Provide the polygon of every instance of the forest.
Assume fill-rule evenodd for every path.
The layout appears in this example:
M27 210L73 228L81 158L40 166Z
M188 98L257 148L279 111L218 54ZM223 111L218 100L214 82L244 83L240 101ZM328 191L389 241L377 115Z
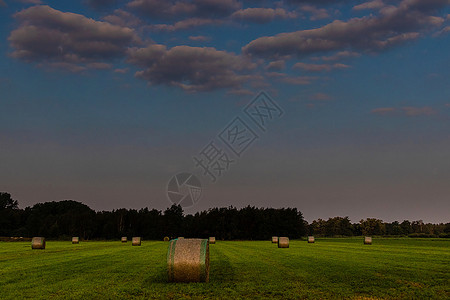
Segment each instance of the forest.
M287 236L294 239L310 235L331 237L368 235L389 236L432 237L450 237L450 223L443 223L437 224L425 223L421 220L413 221L406 220L388 223L376 218L369 218L353 224L348 217L334 217L327 220L318 219L310 223L304 220L303 214L296 208L260 208L249 206L238 209L234 207L212 208L206 211L198 212L193 215L185 214L181 206L173 205L163 211L147 208L137 209L118 209L110 211L95 211L86 205L76 201L68 200L39 203L20 210L18 201L13 199L8 192L0 192L0 237L22 237L43 236L50 239L68 239L73 236L79 236L82 240L103 239L117 239L123 236L139 236L151 240L160 240L166 236L172 238L180 236L189 237L204 237L213 236L221 240L268 240L272 236Z

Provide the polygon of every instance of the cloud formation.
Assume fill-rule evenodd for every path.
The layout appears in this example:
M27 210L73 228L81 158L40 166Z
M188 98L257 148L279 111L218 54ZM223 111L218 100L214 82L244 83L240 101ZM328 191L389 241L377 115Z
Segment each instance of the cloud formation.
M450 33L450 26L446 26L434 34L432 35L435 37L437 37L445 35L449 33Z
M202 42L206 42L211 40L211 37L207 36L199 35L197 36L189 36L189 38L191 41Z
M294 77L282 76L279 80L279 81L290 84L295 85L307 85L311 84L314 80L318 79L318 77L306 76L300 76Z
M381 108L376 108L372 110L371 111L372 115L373 114L383 115L391 113L396 111L396 108L390 107L383 107Z
M245 8L247 9L242 9L235 12L231 15L231 18L238 21L245 21L257 23L261 24L268 23L276 19L282 19L295 18L298 16L293 12L289 12L282 8L275 8L277 9L269 8Z
M330 101L334 99L331 95L325 93L319 92L320 93L316 93L310 96L309 99L315 101Z
M145 16L157 19L169 19L201 17L205 18L220 17L228 16L238 9L240 9L242 4L236 0L195 0L191 1L173 0L134 0L127 4L127 7Z
M371 112L372 114L383 115L398 115L411 117L424 116L428 116L433 115L437 113L433 108L427 106L423 107L404 106L406 107L397 108L391 107L386 107L373 109Z
M162 84L172 86L176 86L190 92L199 91L207 91L222 88L229 88L238 89L247 81L253 78L248 72L254 69L256 65L242 57L225 51L219 51L214 48L202 47L177 46L170 49L163 45L154 44L144 48L134 48L129 51L129 62L143 69L135 74L136 77L146 80L151 84Z
M430 1L414 0L402 0L397 7L389 5L381 10L379 16L368 16L360 18L353 18L346 22L338 20L317 29L305 30L287 33L281 33L274 36L262 37L252 41L243 48L243 52L249 55L273 59L288 55L295 55L300 58L314 53L334 51L341 51L352 49L370 51L380 51L419 37L419 32L427 28L441 25L445 19L431 15L448 4L448 0L434 0Z
M433 108L429 107L413 107L410 106L406 107L402 107L401 109L403 113L407 116L411 116L413 117L418 116L422 116L422 115L426 116L433 115L437 113Z
M124 27L136 28L137 27L143 25L143 22L137 17L131 13L122 9L116 9L113 14L103 17L103 21L104 20L112 24Z
M320 59L324 61L335 61L349 58L362 56L361 55L361 54L357 52L347 51L341 51L329 56L322 56Z
M271 62L266 66L266 70L271 71L279 71L284 69L285 67L285 61L281 60L276 61Z
M214 25L219 24L223 21L215 19L197 18L189 18L191 19L187 19L179 21L173 24L161 24L149 25L149 28L156 31L172 31L185 30L196 27L210 25Z
M288 3L300 4L303 3L312 3L317 5L320 4L333 4L337 2L336 0L287 0ZM350 0L343 0L339 2L347 2Z
M34 6L19 12L13 16L21 23L18 28L12 31L8 39L13 50L12 56L19 59L38 62L44 66L47 62L53 66L68 66L72 64L85 64L84 67L88 67L92 63L99 63L124 56L129 45L140 42L133 29L118 26L105 22L99 22L78 14L61 12L48 6ZM82 70L72 66L69 70Z
M21 3L24 4L31 4L35 5L40 4L43 2L40 0L16 0L16 1Z
M370 10L379 9L385 6L384 2L381 0L375 0L367 2L355 6L354 5L353 10Z
M123 74L127 73L129 70L128 68L118 68L114 70L114 73Z
M294 64L292 68L295 69L299 69L310 72L315 72L330 71L334 69L346 69L351 67L348 65L343 64L339 63L331 64L311 64L299 62L299 63Z
M151 29L155 39L161 38L172 44L188 39L197 45L211 38L198 34L188 34L184 37L174 36L167 41L165 33L191 29L195 27L217 25L230 25L236 20L261 24L283 19L296 18L304 12L311 13L313 20L329 17L327 10L314 5L335 3L331 1L287 1L298 6L295 12L287 10L286 2L276 2L273 8L261 7L243 8L243 1L231 0L131 0L127 2L119 0L85 0L93 7L107 7L121 3L123 7L103 16L100 22L79 14L62 12L45 5L32 6L13 15L19 26L10 33L8 40L12 49L11 57L34 63L41 67L66 69L72 72L81 72L89 69L114 71L113 63L123 58L142 69L135 74L151 84L162 84L179 87L187 91L203 91L226 87L239 91L243 89L242 85L258 77L265 78L271 77L289 84L309 84L318 77L304 76L294 77L281 73L286 67L286 63L294 57L300 58L315 54L311 59L319 63L298 62L291 68L309 72L324 72L351 67L340 60L359 56L363 53L380 51L418 38L429 28L436 28L434 35L442 35L449 31L443 18L434 16L435 12L447 5L450 0L384 0L375 0L354 6L352 10L375 9L369 16L342 21L338 20L319 28L279 34L255 39L242 48L242 55L210 48L182 46L169 47L150 41L142 42L138 35L146 36ZM41 0L19 0L35 4ZM156 24L163 19L172 24ZM231 41L222 47L231 47Z
M312 21L324 19L329 18L330 16L325 8L320 8L320 9L312 5L304 5L300 7L300 9L301 11L310 13L311 14L310 19Z

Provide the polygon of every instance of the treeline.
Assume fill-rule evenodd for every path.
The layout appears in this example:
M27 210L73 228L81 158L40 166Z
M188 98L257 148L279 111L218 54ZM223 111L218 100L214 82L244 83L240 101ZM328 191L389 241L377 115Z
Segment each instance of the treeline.
M191 215L184 215L182 207L174 205L164 211L145 208L139 210L131 209L119 209L111 211L94 211L86 205L75 201L69 200L41 203L22 209L18 209L18 202L12 199L9 193L0 193L0 236L30 237L35 236L44 236L51 239L67 239L73 236L78 236L83 239L118 239L122 236L140 236L146 239L159 240L166 236L172 238L180 236L189 237L203 237L214 236L218 239L267 240L273 235L299 238L307 235L324 236L393 235L399 236L436 237L450 237L450 223L444 224L425 224L421 221L409 221L386 223L378 219L368 219L352 224L348 218L337 217L326 220L319 219L309 224L304 220L302 213L295 208L286 208L282 209L247 207L239 209L234 207L220 208L214 208Z
M450 223L441 223L439 224L425 223L421 220L416 221L412 221L405 220L402 222L395 221L391 223L383 222L382 220L373 218L368 218L357 223L352 224L348 217L334 217L327 220L319 219L312 222L311 224L307 225L307 230L309 235L330 237L337 236L358 236L362 235L395 236L424 237L445 237L450 238Z
M306 224L301 213L295 208L278 209L247 207L239 209L233 207L223 208L216 208L190 215L184 215L182 207L174 205L164 211L146 208L138 210L132 209L122 209L96 212L84 204L70 200L41 203L19 210L17 201L12 200L9 193L0 193L0 236L30 237L35 236L42 236L52 239L64 239L74 236L78 236L83 239L117 239L123 236L140 236L146 239L160 240L167 235L171 238L180 236L189 237L203 237L214 236L218 239L232 239L259 240L268 239L274 234L289 236L293 238L305 235L306 231Z

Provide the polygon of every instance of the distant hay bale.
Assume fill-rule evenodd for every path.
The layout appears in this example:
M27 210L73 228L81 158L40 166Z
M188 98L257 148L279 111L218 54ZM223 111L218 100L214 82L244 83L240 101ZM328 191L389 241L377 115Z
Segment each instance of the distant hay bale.
M209 244L215 244L216 240L215 237L209 237Z
M177 239L175 240L171 240L168 249L167 260L168 282L209 282L209 244L207 239Z
M184 239L184 237L179 237L176 239Z
M79 237L72 237L72 244L79 244Z
M127 243L127 237L121 237L121 242L123 243Z
M314 236L308 236L308 243L315 243L315 239Z
M46 242L44 237L33 237L32 240L32 249L45 249L46 245Z
M132 246L141 246L141 237L132 237Z
M167 236L164 237L164 242L166 242L170 240L171 239Z
M278 237L276 236L272 236L272 243L278 243Z
M278 248L289 248L289 238L287 237L279 237L278 240Z
M372 243L372 237L369 237L367 235L364 239L364 244L371 245Z

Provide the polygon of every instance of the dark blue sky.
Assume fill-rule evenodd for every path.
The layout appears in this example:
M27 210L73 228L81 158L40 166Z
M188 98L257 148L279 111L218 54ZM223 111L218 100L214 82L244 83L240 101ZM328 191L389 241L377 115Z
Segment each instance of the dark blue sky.
M96 209L155 207L162 210L171 204L166 195L166 184L178 172L192 172L201 180L204 190L197 204L185 210L189 213L217 206L243 206L298 207L309 221L334 216L348 216L354 221L370 216L387 220L420 219L433 222L448 222L450 207L450 6L449 0L319 1L295 0L273 1L202 0L90 0L82 1L0 0L0 156L0 190L10 192L23 208L38 202L71 199L83 202ZM237 116L241 116L259 137L214 183L196 167L193 158ZM244 109L262 89L285 111L263 132L245 116Z

